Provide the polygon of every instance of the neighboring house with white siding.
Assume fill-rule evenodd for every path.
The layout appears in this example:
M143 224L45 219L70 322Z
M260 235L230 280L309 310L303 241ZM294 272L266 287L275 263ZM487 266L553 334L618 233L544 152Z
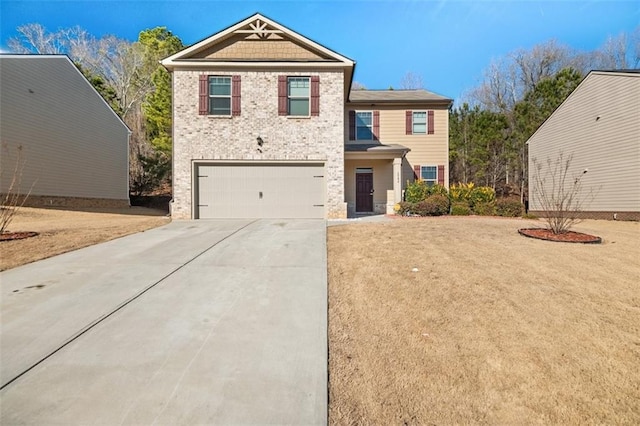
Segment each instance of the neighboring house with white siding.
M24 165L21 175L21 185L16 192L23 193L31 192L26 205L34 206L95 207L116 207L129 206L128 158L130 130L66 55L0 55L0 139L2 144L0 194L8 191L16 162L17 150L21 145Z
M452 100L424 90L398 91L350 91L356 63L258 13L163 60L162 64L172 73L173 95L173 197L171 209L173 218L221 218L244 217L335 218L392 211L393 205L401 200L407 180L422 178L431 183L448 184L448 109Z
M536 171L533 164L534 159L543 164L550 158L553 162L562 154L564 158L572 157L568 174L572 179L581 175L583 192L579 196L587 201L582 208L582 217L625 220L640 220L640 70L624 70L620 71L591 71L578 86L529 139L529 184L530 210L535 213L540 210L540 204L532 190ZM588 195L593 190L593 197Z

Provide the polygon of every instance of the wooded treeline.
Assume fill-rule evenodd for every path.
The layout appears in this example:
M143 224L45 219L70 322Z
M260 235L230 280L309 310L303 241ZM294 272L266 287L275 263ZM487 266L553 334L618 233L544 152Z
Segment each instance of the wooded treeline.
M450 182L473 183L494 188L499 195L522 194L527 185L527 140L533 133L590 71L637 68L640 64L640 25L631 33L610 37L601 48L590 52L579 52L552 40L529 49L519 49L493 61L485 71L481 83L465 95L463 103L450 110ZM138 194L153 191L163 186L168 187L171 167L171 77L158 61L182 49L183 42L163 26L141 31L137 41L132 42L109 35L98 39L79 27L49 31L35 22L17 28L19 36L8 41L13 53L67 54L98 91L122 118L132 131L130 143L130 171L131 193ZM409 71L401 81L401 89L417 89L423 86L422 76ZM354 81L353 90L364 89L363 85Z
M528 162L526 141L577 86L590 70L616 70L636 68L640 65L640 25L630 34L623 33L609 38L601 48L588 52L578 52L553 40L534 46L531 50L520 49L492 62L485 71L481 83L464 96L464 101L450 110L450 135L449 140L450 182L473 183L493 187L499 195L516 194L522 196L527 185Z
M66 54L133 132L130 138L130 191L136 195L168 188L171 166L171 76L159 63L160 60L182 49L183 45L181 40L164 27L149 29L140 32L137 40L133 42L110 35L98 39L80 27L61 29L51 32L39 24L33 23L17 27L18 36L9 40L9 48L13 53Z

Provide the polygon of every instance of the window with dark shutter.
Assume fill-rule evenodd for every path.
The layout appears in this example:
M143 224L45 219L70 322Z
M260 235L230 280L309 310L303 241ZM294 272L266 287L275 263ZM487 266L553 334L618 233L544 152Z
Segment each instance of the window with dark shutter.
M419 165L414 165L413 167L414 175L414 179L417 180L421 179L421 166Z
M411 135L412 133L412 126L413 124L412 119L412 115L413 115L412 111L407 111L405 112L406 118L406 133L407 135Z
M278 114L282 116L286 116L288 108L287 107L287 77L284 75L280 75L278 78Z
M439 186L440 185L444 185L445 183L445 178L444 174L445 170L445 166L443 165L438 165L437 176Z
M375 140L379 140L380 122L380 111L375 110L374 112L373 110L373 139Z
M349 123L349 140L355 140L356 138L356 115L355 111L351 110L350 112L349 110L349 119L348 117Z
M232 78L232 116L240 116L241 112L241 77L238 75L233 75Z
M311 76L311 87L310 93L311 101L310 112L311 116L319 116L320 104L320 80L319 76Z
M434 112L433 110L429 110L428 113L428 134L434 134Z
M209 104L208 79L208 75L199 75L199 115L208 115Z

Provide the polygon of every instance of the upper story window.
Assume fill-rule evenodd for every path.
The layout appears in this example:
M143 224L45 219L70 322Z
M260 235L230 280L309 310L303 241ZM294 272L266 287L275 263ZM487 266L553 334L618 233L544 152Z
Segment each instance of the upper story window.
M418 111L406 110L406 135L419 134L427 134L431 135L434 134L434 110Z
M228 116L231 115L231 77L213 76L209 76L209 107L208 111L210 115L224 115Z
M294 116L309 116L310 108L310 77L288 77L287 82L287 96L288 106L287 115Z
M437 177L438 170L437 166L421 166L420 171L420 178L424 181L430 186L435 185L438 181L438 175Z
M366 112L356 112L355 116L356 128L356 140L373 140L373 114L370 110Z
M278 78L278 115L282 116L303 117L308 117L319 116L320 110L320 77L316 75L308 77L304 76L290 76L280 75Z
M240 75L226 76L215 76L203 74L199 76L199 115L219 116L220 117L239 116L241 113L241 79Z
M380 111L376 110L372 111L358 111L350 110L348 113L349 135L349 140L379 140L380 128Z
M412 130L413 134L427 134L427 115L426 111L413 111Z

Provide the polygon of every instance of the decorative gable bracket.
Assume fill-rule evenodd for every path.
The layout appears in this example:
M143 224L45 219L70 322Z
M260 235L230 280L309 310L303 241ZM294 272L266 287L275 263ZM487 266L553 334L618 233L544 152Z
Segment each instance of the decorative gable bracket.
M235 34L249 34L246 39L283 39L279 34L283 34L283 31L272 27L266 22L260 19L256 19L255 21L251 23L246 27L234 31Z

